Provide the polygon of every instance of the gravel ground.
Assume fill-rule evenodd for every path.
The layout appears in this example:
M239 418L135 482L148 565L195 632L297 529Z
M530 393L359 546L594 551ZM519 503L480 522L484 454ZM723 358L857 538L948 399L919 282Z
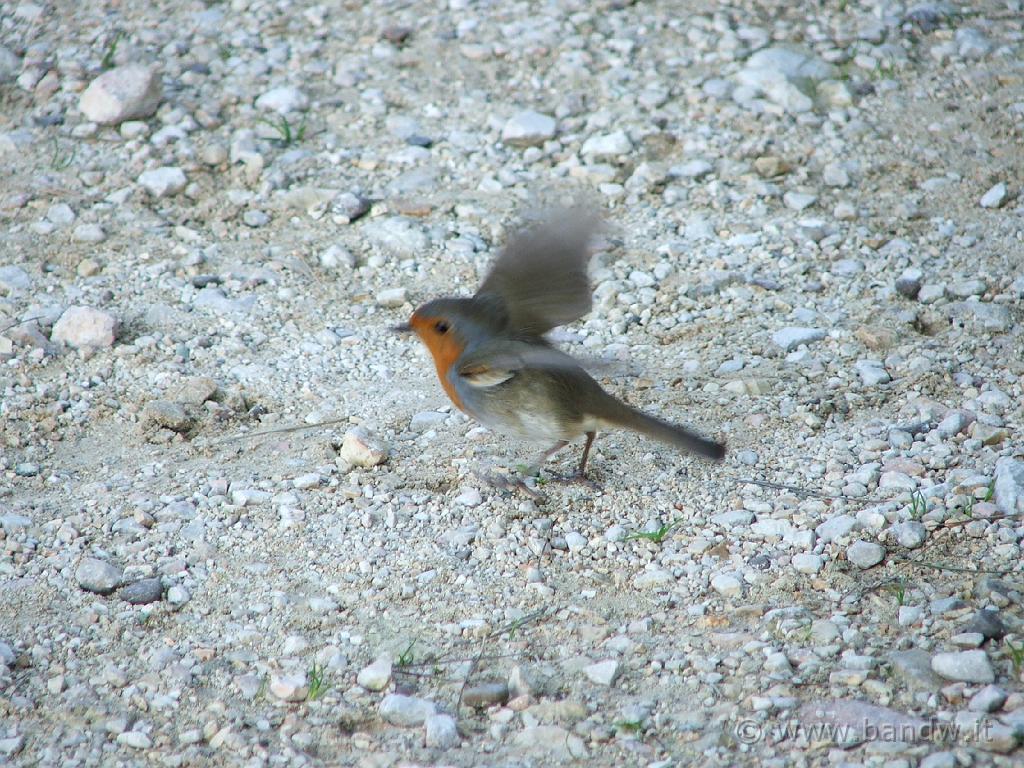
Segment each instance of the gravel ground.
M0 425L0 761L18 765L496 765L865 765L946 767L1020 764L1024 739L1024 312L1024 14L1020 2L675 2L181 2L8 2L0 5ZM598 201L610 226L594 261L595 310L555 336L562 348L593 362L611 392L729 442L727 461L713 466L624 432L601 435L590 463L598 490L544 483L542 501L486 487L478 474L523 463L539 448L494 437L448 406L422 345L388 332L424 299L472 290L511 230L548 200L586 193Z

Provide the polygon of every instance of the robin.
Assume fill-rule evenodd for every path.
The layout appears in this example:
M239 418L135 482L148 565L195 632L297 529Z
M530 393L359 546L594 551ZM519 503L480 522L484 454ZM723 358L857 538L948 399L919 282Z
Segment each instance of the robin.
M585 482L587 460L598 430L618 427L633 430L682 450L716 460L723 459L726 446L631 407L605 391L572 357L554 348L544 333L581 317L592 308L587 270L597 218L577 211L565 211L562 216L515 234L496 260L477 292L470 298L439 298L417 307L408 322L393 329L400 332L414 331L431 352L441 385L455 406L489 429L533 441L554 443L527 471L536 476L544 462L578 436L587 437L578 469L569 479ZM520 480L516 485L530 491Z

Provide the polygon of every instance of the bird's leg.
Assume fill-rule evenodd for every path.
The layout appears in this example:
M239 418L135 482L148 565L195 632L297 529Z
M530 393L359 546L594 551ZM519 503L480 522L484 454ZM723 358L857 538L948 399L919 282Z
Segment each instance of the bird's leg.
M535 489L526 484L522 478L520 477L494 473L476 472L476 476L484 482L491 486L500 490L511 491L520 491L536 501L544 501L544 495Z
M568 445L568 441L560 440L553 446L547 450L530 465L525 472L526 476L538 476L544 464L556 453Z
M585 476L585 470L591 448L596 436L596 431L590 431L586 433L586 441L579 467L574 474L558 478L557 481L567 483L573 483L583 485L593 490L598 488L597 484Z

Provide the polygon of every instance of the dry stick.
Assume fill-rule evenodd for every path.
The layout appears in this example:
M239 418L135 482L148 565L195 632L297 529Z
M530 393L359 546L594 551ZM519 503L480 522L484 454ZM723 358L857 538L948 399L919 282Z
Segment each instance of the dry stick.
M885 503L894 500L890 499L858 498L842 495L833 495L825 494L797 486L790 485L749 478L732 477L726 478L738 484L751 484L777 490L787 490L802 495L827 500L841 500L857 504L876 504Z
M211 441L208 445L218 445L233 441L275 434L299 431L327 426L349 421L349 417L338 417L340 418L309 424L263 430L249 433L243 433Z

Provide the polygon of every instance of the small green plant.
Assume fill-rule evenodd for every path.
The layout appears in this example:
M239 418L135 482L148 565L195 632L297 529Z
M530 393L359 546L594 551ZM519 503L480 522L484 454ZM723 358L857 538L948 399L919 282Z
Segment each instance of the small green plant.
M314 701L324 694L330 688L325 679L326 670L324 665L319 665L314 662L311 667L308 673L309 684L307 700Z
M260 699L265 698L269 689L269 675L264 675L260 682L255 698Z
M56 170L64 170L71 166L76 156L77 150L77 146L73 144L69 153L60 146L57 136L52 136L51 141L52 149L50 165Z
M927 511L927 503L924 496L919 490L914 490L910 497L910 515L913 520L920 520Z
M898 606L901 607L906 604L906 586L901 580L893 586L893 590L896 600Z
M111 39L104 52L101 62L101 69L106 70L112 69L115 65L115 58L118 46L125 34L121 31L117 31Z
M257 121L268 126L279 135L271 140L282 147L289 147L304 140L306 129L306 117L296 126L291 123L285 115L279 115L276 121L261 117Z
M988 486L986 492L982 501L989 502L993 500L995 489L995 478L993 477Z
M626 541L641 539L649 541L656 544L661 544L671 531L675 529L682 520L675 520L670 523L663 525L654 531L636 531L629 534L625 537Z
M973 518L974 512L974 508L976 501L972 495L965 506L964 511L967 517Z
M1024 669L1024 643L1016 647L1007 637L1004 642L1008 650L1010 658L1015 674L1019 677Z
M615 728L620 731L633 734L639 734L642 729L642 723L639 721L632 721L625 720L613 723Z
M397 666L402 667L407 667L413 664L414 660L414 655L413 650L416 640L412 639L403 652L399 656L397 660Z

